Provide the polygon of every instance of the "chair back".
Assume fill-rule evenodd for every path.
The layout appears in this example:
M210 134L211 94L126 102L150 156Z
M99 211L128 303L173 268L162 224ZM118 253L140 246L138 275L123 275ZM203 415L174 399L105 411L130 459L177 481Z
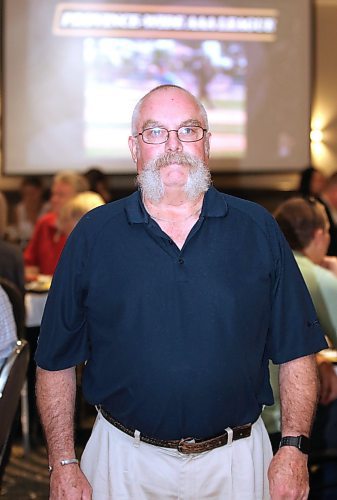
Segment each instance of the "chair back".
M29 359L29 343L25 340L18 340L12 352L6 360L1 369L0 374L0 455L0 466L2 461L3 455L15 416L19 401L22 388L26 378Z

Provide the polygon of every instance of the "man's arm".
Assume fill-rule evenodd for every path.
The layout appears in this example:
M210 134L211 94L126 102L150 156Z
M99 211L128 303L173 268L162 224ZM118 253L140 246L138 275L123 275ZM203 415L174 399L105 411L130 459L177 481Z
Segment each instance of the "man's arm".
M46 438L48 451L49 463L53 468L50 484L50 499L91 500L91 487L77 464L70 464L62 466L59 461L75 458L74 437L74 416L76 389L76 382L75 367L59 371L47 371L38 367L36 387L37 402Z
M313 420L316 408L319 387L316 363L314 355L309 355L280 365L279 381L280 385L281 419L282 436L298 436L302 434L306 436L310 435ZM275 455L270 465L268 473L272 500L280 499L295 500L307 499L309 491L307 456L295 447L291 446L283 446Z

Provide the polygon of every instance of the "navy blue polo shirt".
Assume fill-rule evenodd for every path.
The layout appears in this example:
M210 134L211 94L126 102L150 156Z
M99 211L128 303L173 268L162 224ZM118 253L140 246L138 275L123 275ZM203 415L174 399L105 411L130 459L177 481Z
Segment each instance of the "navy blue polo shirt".
M259 205L220 193L213 187L206 193L200 218L191 231L181 251L148 215L137 192L126 198L93 210L83 217L67 241L54 277L43 318L36 356L37 365L47 370L62 370L86 361L82 384L85 397L91 404L101 404L118 420L126 426L139 429L144 434L162 439L177 439L190 436L201 438L219 434L228 426L236 426L253 421L259 416L263 404L271 404L273 400L269 379L268 362L281 363L321 350L326 344L309 295L292 254L272 216Z

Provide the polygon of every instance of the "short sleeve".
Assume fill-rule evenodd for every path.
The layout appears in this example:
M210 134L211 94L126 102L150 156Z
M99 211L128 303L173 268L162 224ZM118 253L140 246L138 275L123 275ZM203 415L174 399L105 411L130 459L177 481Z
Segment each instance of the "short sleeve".
M272 231L271 242L274 259L274 284L272 294L272 309L267 346L268 356L276 365L307 355L317 352L327 347L326 341L308 290L291 250L275 221Z
M42 320L35 359L38 366L47 370L60 370L74 366L86 360L89 355L89 344L87 336L85 302L85 281L88 253L87 239L81 223L79 223L69 238L63 251L53 278Z

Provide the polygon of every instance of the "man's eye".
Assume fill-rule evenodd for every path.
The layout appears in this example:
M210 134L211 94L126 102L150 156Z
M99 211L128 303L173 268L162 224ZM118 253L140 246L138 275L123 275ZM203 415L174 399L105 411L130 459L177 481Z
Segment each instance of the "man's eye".
M154 128L153 130L152 128L150 132L153 137L160 137L164 133L163 129L158 128Z
M184 136L191 135L195 134L195 130L194 127L182 127L181 129L180 127L179 133Z

